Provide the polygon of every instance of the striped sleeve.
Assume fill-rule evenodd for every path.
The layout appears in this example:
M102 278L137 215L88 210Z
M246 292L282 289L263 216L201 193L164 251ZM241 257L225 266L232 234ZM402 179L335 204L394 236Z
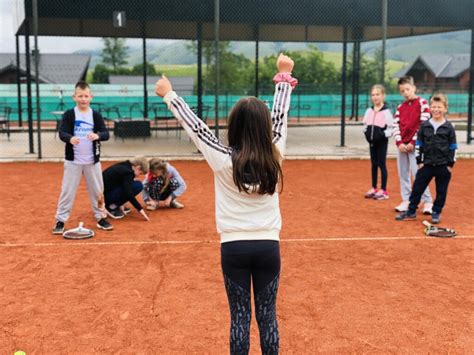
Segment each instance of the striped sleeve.
M420 97L419 99L420 105L420 119L421 123L422 123L429 120L431 115L428 102L423 98Z
M417 99L419 100L420 108L420 125L424 122L429 120L431 115L428 102L424 98L420 97ZM411 141L414 145L417 140L417 136L418 132L416 132L413 137Z
M393 131L392 135L394 136L397 146L401 144L402 142L399 124L400 122L400 114L399 110L401 106L402 105L399 105L396 110L393 122Z
M273 142L277 147L282 157L284 157L286 148L288 114L290 103L292 88L290 84L285 82L281 82L276 84L274 96L273 105L271 113L272 120Z
M217 137L213 134L209 128L190 108L186 102L173 91L171 91L163 98L168 107L189 136L195 145L201 152L213 171L218 171L224 166L225 162L232 152L231 148L221 143Z

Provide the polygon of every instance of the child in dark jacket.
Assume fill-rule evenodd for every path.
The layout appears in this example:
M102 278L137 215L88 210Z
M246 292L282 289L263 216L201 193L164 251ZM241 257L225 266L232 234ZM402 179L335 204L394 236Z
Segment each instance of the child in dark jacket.
M124 206L128 201L142 215L145 220L149 221L147 214L136 197L143 189L143 185L141 181L137 180L139 176L148 173L149 166L147 158L143 156L138 156L133 159L113 164L103 171L104 190L105 206L107 214L114 219L119 219L125 217L131 210Z
M398 220L412 220L416 219L416 210L419 202L424 191L434 176L436 184L436 198L433 205L432 214L432 223L439 223L441 219L441 213L445 204L449 182L451 178L452 170L456 160L456 151L457 147L455 131L453 126L445 117L448 107L448 99L443 93L436 93L430 100L430 107L432 116L429 121L424 122L420 127L416 144L416 157L418 166L418 170L410 198L410 203L407 211L400 214L395 218Z
M71 212L78 187L83 175L86 181L87 189L98 228L105 230L113 230L112 226L105 218L98 202L103 192L103 183L100 156L101 141L109 140L109 133L105 125L104 120L100 113L92 110L90 106L92 95L89 85L83 81L79 81L75 86L73 98L76 103L76 107L65 112L59 126L59 137L65 144L65 159L62 186L56 213L56 222L52 231L53 234L62 234Z

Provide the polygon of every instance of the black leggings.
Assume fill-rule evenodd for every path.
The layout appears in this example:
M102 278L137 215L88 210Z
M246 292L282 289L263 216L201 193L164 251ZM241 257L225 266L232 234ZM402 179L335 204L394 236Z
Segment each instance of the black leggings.
M381 171L381 189L386 190L387 182L387 175L386 160L388 144L388 139L386 139L381 142L375 143L370 146L371 167L372 179L372 187L377 189L378 171L379 167Z
M268 240L259 240L255 241L240 241L221 243L221 262L231 316L230 339L230 354L248 354L250 345L251 303L250 290L252 281L257 321L260 333L260 343L262 354L279 354L279 337L276 313L276 300L279 282L280 266L280 257L279 242Z

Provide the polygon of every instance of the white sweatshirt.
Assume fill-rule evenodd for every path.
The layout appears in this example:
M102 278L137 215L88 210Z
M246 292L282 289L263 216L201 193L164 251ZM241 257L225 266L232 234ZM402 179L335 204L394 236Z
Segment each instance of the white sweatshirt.
M232 160L231 158L232 148L221 143L202 120L197 117L182 98L173 91L164 96L164 101L206 159L214 174L215 186L215 201L217 230L221 237L221 243L243 240L279 240L279 233L281 229L281 218L278 193L261 195L254 193L249 194L243 191L239 191L233 180ZM273 142L279 150L282 157L285 153L287 133L287 120L292 88L287 82L276 83L272 113Z

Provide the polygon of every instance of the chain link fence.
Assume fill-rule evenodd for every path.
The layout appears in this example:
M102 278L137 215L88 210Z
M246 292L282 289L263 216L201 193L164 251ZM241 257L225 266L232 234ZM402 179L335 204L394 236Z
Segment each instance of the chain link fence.
M163 73L170 77L175 89L216 133L224 140L229 111L241 97L253 95L272 105L273 95L272 80L277 54L284 51L295 60L294 76L301 82L293 93L289 122L288 152L293 155L367 155L367 146L362 133L362 118L367 107L371 105L369 93L371 85L383 82L387 90L386 100L393 113L402 100L396 84L399 76L412 75L415 79L419 94L428 100L434 91L447 92L449 100L449 118L455 122L459 140L468 152L472 119L472 21L466 13L472 2L465 0L452 1L447 9L445 2L417 0L404 5L405 11L400 10L400 0L365 0L277 2L265 0L253 1L160 1L142 0L133 2L117 0L112 4L86 0L79 3L66 0L43 0L38 3L38 18L35 22L34 0L16 1L24 6L25 18L18 23L17 54L0 54L0 133L0 159L63 158L64 146L57 134L59 121L64 111L75 106L72 96L76 80L86 80L91 84L93 95L92 108L102 113L111 133L111 140L103 144L103 157L112 159L140 154L151 156L188 156L198 154L164 104L154 93L154 83ZM60 49L64 44L77 43L75 53L58 55L48 44L53 40ZM97 45L93 50L81 47L83 38L95 38ZM37 52L34 44L35 24L39 38ZM39 98L34 89L37 78ZM37 59L38 73L34 70Z

